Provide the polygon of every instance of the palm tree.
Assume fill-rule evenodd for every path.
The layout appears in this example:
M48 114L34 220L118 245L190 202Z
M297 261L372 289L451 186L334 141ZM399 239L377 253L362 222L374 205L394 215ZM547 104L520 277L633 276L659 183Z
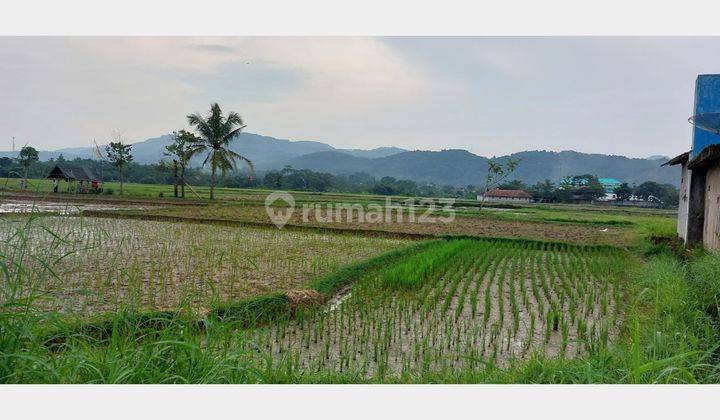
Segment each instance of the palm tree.
M194 127L199 139L198 151L207 152L207 155L203 162L203 167L210 162L211 172L210 199L214 199L214 190L216 183L216 174L218 167L224 176L228 170L237 170L236 160L244 161L253 172L253 165L249 159L229 149L230 143L241 131L245 126L241 117L236 112L229 112L227 117L223 116L221 109L217 103L212 103L209 116L205 117L197 113L186 116L189 124Z
M181 189L181 197L185 199L185 175L186 169L193 155L197 153L201 148L202 142L195 135L184 130L172 134L173 142L169 145L165 147L164 155L168 156L172 156L173 160L175 182L174 183L174 195L178 198L178 184ZM178 165L180 170L178 176Z

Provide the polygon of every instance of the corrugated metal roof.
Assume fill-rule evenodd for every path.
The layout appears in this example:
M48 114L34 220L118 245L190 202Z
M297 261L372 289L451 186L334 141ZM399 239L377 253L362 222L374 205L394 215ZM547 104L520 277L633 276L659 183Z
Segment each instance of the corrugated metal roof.
M690 152L689 151L675 157L664 163L660 166L672 166L677 164L681 164L687 162L689 159Z
M720 145L717 144L707 146L694 158L688 163L688 168L692 170L717 165L720 160Z

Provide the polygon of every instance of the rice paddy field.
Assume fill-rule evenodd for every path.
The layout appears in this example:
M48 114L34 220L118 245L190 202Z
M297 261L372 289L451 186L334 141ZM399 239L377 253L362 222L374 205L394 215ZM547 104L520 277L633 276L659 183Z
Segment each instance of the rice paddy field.
M621 247L635 246L637 237L633 229L635 222L606 222L599 221L572 223L561 221L550 221L536 220L532 209L528 211L523 210L503 211L488 209L470 214L458 212L452 220L447 222L419 223L410 221L406 213L402 220L395 219L379 222L357 221L357 213L342 211L341 217L323 221L327 214L327 207L318 208L318 219L313 211L305 221L301 211L294 211L288 222L289 227L329 228L338 230L372 232L386 232L398 234L415 234L431 236L456 235L469 235L481 237L498 237L548 240L582 244L611 245ZM183 206L169 206L146 211L124 210L104 212L107 216L134 217L143 217L183 221L209 220L272 225L264 206L227 203L204 206L194 209ZM658 226L665 232L675 219L665 218L654 218L652 227ZM423 214L423 210L417 210L417 217Z
M720 256L700 250L678 255L671 246L674 229L673 213L649 210L538 206L476 211L459 207L454 224L433 227L401 223L367 226L347 219L327 230L291 218L292 229L268 225L267 215L252 197L211 204L130 199L126 210L84 211L61 214L0 215L0 383L505 383L720 383Z
M30 287L17 292L27 295L36 294L35 304L41 309L80 315L87 315L119 310L123 306L145 311L170 310L186 307L202 312L215 304L269 293L302 289L309 280L352 262L405 245L407 241L389 238L358 237L347 235L288 232L276 230L134 220L51 216L0 219L0 253L16 268L22 266Z
M592 205L558 204L527 204L487 203L480 213L477 201L460 199L453 203L456 217L452 222L421 224L404 221L389 223L367 223L343 216L341 220L334 220L330 223L319 222L313 217L305 221L300 211L296 211L288 221L289 225L314 227L323 226L346 230L381 231L435 235L470 235L490 237L509 237L569 242L580 244L599 244L627 247L638 245L637 236L670 236L674 235L677 212L672 210ZM118 210L105 212L139 217L146 216L177 218L182 220L213 219L245 223L258 223L271 224L264 207L264 200L271 191L265 190L230 188L218 188L219 202L211 202L191 196L186 200L172 199L172 186L162 185L126 184L126 197L99 195L50 194L49 180L33 180L40 193L34 199L112 203ZM319 213L323 218L325 205L339 203L366 206L373 204L384 206L388 200L394 205L404 206L407 212L407 203L412 202L419 216L427 209L423 198L340 193L325 193L292 191L297 207L307 204L320 205ZM7 189L2 194L20 194L16 189L17 179L0 180ZM147 208L140 210L128 209L122 202L128 202ZM435 214L441 213L442 204L435 198ZM205 190L198 190L202 197L207 195ZM157 198L161 192L165 198Z

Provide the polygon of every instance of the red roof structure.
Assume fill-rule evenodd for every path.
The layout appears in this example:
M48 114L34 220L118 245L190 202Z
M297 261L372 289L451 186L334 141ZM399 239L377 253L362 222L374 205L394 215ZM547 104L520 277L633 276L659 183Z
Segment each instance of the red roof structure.
M530 199L532 196L524 191L520 190L510 190L498 189L494 189L485 193L485 197L506 198L526 199Z

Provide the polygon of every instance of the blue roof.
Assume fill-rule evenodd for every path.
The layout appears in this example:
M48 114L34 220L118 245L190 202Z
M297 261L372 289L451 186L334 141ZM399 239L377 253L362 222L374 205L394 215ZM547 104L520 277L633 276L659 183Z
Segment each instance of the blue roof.
M697 77L696 83L695 94L694 115L696 116L707 113L720 112L720 74L702 74ZM707 146L720 143L720 136L694 125L692 140L691 160L701 152Z
M622 182L618 180L613 178L599 178L599 182L603 184L619 184Z

